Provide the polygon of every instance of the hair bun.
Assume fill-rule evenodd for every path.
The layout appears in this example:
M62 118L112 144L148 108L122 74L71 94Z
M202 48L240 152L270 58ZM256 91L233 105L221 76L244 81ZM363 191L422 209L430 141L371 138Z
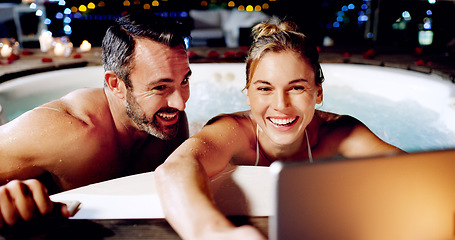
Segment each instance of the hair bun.
M258 24L252 28L252 36L255 41L260 38L263 37L271 36L277 33L285 31L290 31L294 32L298 31L298 28L296 24L292 22L288 21L282 21L276 18L272 18L266 22Z

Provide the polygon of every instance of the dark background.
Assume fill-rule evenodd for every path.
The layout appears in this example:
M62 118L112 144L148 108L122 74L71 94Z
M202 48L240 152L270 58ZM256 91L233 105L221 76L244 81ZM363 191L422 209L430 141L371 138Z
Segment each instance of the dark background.
M455 0L441 0L432 5L426 0L275 0L237 0L235 5L261 5L266 2L270 8L261 10L270 15L289 18L297 22L303 32L315 40L319 45L323 44L324 37L328 36L334 41L334 45L341 48L362 47L388 47L394 51L410 51L418 46L423 47L433 52L449 55L453 53L453 46L449 44L455 37ZM66 0L66 6L61 6L54 2L45 3L48 18L53 21L48 27L55 36L68 35L76 47L83 39L87 39L95 46L100 46L105 31L115 18L126 12L141 10L144 3L152 4L152 0L130 0L130 6L123 6L124 0L104 0L105 5L78 15L70 13L72 33L68 34L63 31L63 23L61 19L52 19L55 14L73 6L86 5L90 2L97 4L101 0ZM230 9L227 4L230 0L208 0L204 3L200 0L159 0L160 5L144 11L156 13L178 18L190 29L193 29L192 21L187 14L190 9L212 9L223 8ZM433 43L429 46L420 46L418 40L418 33L422 28L425 17L431 18L434 35ZM394 29L393 24L398 21L404 21L401 16L403 11L408 11L411 15L412 19L405 21L406 29ZM368 4L369 8L368 21L358 22L360 8L361 4ZM333 27L333 23L337 21L337 17L341 9L352 3L356 8L344 12L343 20L339 23L340 27ZM7 31L2 31L3 35L15 36L14 23L6 23ZM29 16L28 22L36 21L37 16ZM426 11L431 9L432 15L428 16ZM240 40L243 45L249 41ZM21 1L2 1L1 2L19 2ZM374 33L368 37L367 32Z

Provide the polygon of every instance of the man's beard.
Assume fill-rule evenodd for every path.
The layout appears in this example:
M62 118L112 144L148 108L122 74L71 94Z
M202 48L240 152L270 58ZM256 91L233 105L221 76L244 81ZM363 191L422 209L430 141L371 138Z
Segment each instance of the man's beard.
M165 140L169 140L173 138L177 135L178 131L179 121L175 124L167 126L161 125L154 115L153 119L148 118L140 106L137 102L135 97L131 94L131 90L128 90L126 108L126 112L129 117L137 126L139 130L146 132L151 135L160 139ZM172 113L179 110L172 108L161 108L158 112Z

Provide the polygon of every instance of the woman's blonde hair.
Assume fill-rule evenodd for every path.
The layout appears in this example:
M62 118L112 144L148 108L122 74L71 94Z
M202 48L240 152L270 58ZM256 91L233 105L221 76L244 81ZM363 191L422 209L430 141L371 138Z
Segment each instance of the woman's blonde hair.
M294 22L281 20L277 18L272 18L269 20L254 26L251 33L253 40L253 42L249 50L246 62L246 83L245 90L249 87L251 79L259 61L266 52L279 52L287 50L290 50L300 55L304 59L308 60L314 70L315 76L315 81L316 85L320 86L324 80L324 77L319 62L319 56L317 48L307 36L298 31L298 27Z

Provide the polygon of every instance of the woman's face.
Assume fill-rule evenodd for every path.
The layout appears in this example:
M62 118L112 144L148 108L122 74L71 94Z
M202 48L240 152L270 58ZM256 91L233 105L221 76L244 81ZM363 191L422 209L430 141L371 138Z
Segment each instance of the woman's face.
M322 102L322 87L316 85L314 71L309 63L293 51L283 51L278 53L274 52L268 52L260 59L251 79L251 83L247 91L247 102L251 109L253 117L267 137L273 142L280 145L290 144L302 139L305 129L312 119L315 111L315 105Z

